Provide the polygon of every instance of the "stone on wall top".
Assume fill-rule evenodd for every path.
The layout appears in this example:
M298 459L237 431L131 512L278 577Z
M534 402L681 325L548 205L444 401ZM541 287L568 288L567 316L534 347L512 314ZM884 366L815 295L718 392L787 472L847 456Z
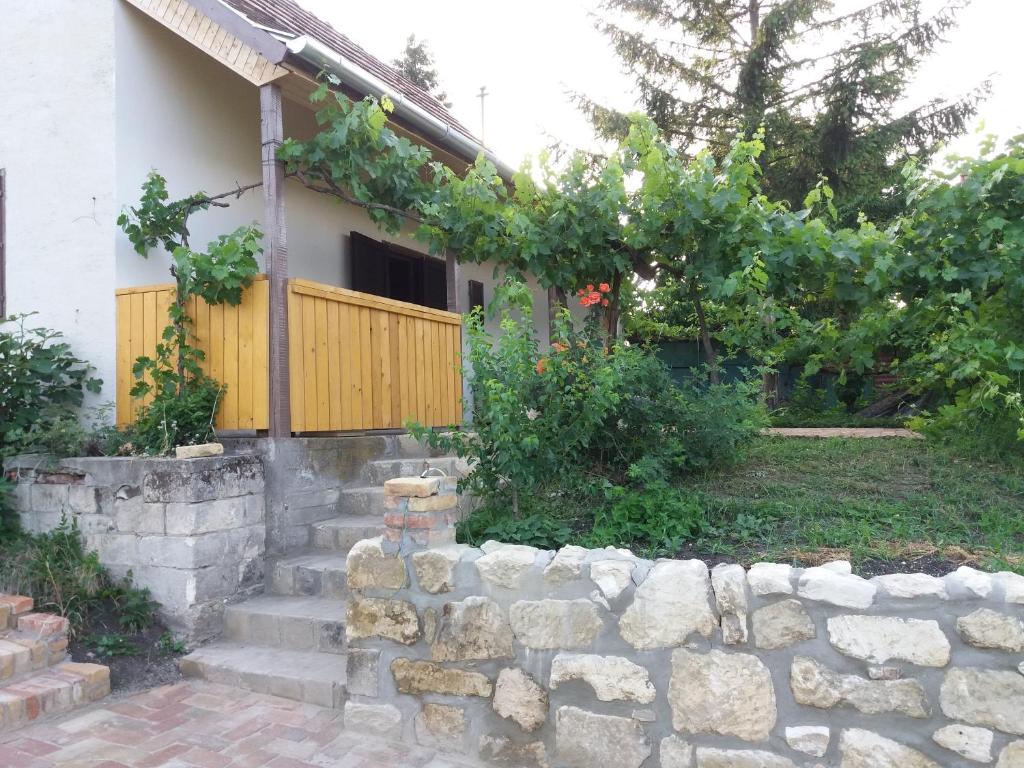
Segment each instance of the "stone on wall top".
M389 495L414 498L422 498L434 495L439 492L441 484L441 477L401 477L387 480L384 484L385 493Z

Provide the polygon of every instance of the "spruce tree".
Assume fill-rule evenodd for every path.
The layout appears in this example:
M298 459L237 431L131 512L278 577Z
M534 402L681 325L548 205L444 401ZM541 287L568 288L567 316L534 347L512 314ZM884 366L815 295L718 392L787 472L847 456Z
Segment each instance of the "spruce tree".
M430 94L439 102L447 108L451 108L452 104L448 101L446 92L439 90L439 78L435 65L433 55L430 51L426 41L417 39L414 33L407 38L405 47L401 55L392 61L392 65L399 73L419 87Z
M605 0L599 26L637 83L639 103L672 141L685 152L709 145L718 154L724 153L732 136L765 127L767 148L761 160L764 187L769 196L800 207L805 195L823 175L835 192L841 221L852 224L860 210L877 222L891 219L902 205L902 166L911 155L925 161L943 141L963 132L975 114L988 83L955 100L933 98L906 107L907 89L922 61L933 52L954 25L961 3L953 2L928 15L923 0L873 0L859 3L824 0ZM625 123L623 116L581 95L579 100L602 135L616 135Z

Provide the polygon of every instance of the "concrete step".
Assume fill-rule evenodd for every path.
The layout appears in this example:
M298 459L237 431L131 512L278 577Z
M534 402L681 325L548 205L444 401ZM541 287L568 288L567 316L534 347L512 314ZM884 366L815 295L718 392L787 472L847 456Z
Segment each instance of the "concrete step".
M341 492L338 504L338 511L343 516L357 516L382 519L385 513L383 484L371 486L346 488Z
M66 662L35 673L19 681L0 685L0 734L19 728L40 717L67 712L85 706L106 696L110 690L109 670L106 666Z
M347 599L346 560L347 550L316 550L286 556L273 563L269 569L270 579L269 584L270 590L274 595L318 597L335 601Z
M231 641L265 647L284 648L299 651L313 651L332 654L343 654L345 650L345 603L338 600L315 597L265 595L227 606L224 618L224 638Z
M0 629L0 686L23 680L45 669L54 667L67 660L68 634L68 620L55 614L22 612L17 618L17 629Z
M378 488L376 494L369 489L359 489L366 491L366 499L372 499L372 505L376 512L371 514L347 514L312 524L312 546L318 550L347 551L357 542L363 539L375 537L382 534L385 528L383 520L383 490Z
M344 655L261 647L223 641L202 647L181 659L179 665L184 675L233 686L260 693L276 695L325 707L341 708L345 702L346 659Z
M460 476L465 473L466 463L456 457L441 456L426 458L393 458L371 461L366 464L362 473L367 486L373 487L382 486L386 480L401 477L418 476L425 470L429 468L436 468L443 471L448 475Z

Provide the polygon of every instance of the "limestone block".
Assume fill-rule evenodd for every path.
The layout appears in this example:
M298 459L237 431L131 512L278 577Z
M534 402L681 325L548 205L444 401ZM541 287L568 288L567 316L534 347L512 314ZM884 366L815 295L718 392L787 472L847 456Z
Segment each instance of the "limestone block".
M471 596L460 602L448 603L443 608L439 631L431 649L431 658L436 661L456 661L510 658L514 656L512 630L502 608L491 599L480 596Z
M993 732L987 729L957 724L941 727L933 733L932 738L939 745L975 762L990 763L993 759L992 754Z
M402 716L400 711L392 705L386 704L367 704L350 701L345 702L344 711L344 720L345 728L356 733L365 733L385 737L396 738L400 737Z
M499 735L485 735L480 737L479 746L479 754L480 758L490 764L506 766L513 768L549 768L545 744L541 741L536 741L521 743L513 741L507 737Z
M524 731L531 732L541 727L547 719L548 711L548 692L531 677L520 669L507 667L500 672L496 681L492 705L495 712L503 718L510 719L520 726Z
M993 586L993 579L989 574L967 566L961 566L945 577L948 589L953 592L961 592L970 597L986 598L991 593Z
M633 570L635 569L635 563L627 560L601 560L590 564L590 578L597 585L604 597L611 601L618 598L631 582Z
M391 496L414 497L424 498L437 494L440 488L440 478L434 477L423 478L419 477L403 477L386 480L384 484L384 490L386 494Z
M681 648L673 651L668 699L673 715L673 728L690 733L716 733L727 736L734 736L749 741L767 739L777 719L776 698L769 670L756 656L713 650L707 653L697 653Z
M839 746L841 757L840 768L941 768L919 752L872 732L860 729L846 729L841 732Z
M893 712L917 718L930 717L930 709L925 691L917 680L868 680L855 675L844 675L828 669L812 658L796 656L791 665L790 687L797 703L824 709L830 709L841 704L846 704L865 714L883 714Z
M1024 622L1015 617L988 609L982 608L966 616L958 618L955 629L965 642L976 647L1001 650L1013 653L1024 652Z
M659 752L661 768L693 768L693 746L677 736L672 735L662 739L660 743Z
M657 693L647 670L623 657L559 653L552 661L550 679L551 689L571 680L581 680L592 687L597 698L601 701L629 701L639 703L652 703Z
M942 667L949 662L951 651L950 643L936 621L877 616L843 615L827 619L827 628L830 643L844 655L882 665L892 659L907 661L921 666Z
M345 689L349 694L366 696L375 698L379 696L379 667L380 649L364 649L348 648L346 652L346 678Z
M415 606L410 602L393 599L369 598L357 598L349 600L347 607L346 634L349 641L374 637L380 637L411 646L421 638L421 632Z
M694 632L710 638L717 623L710 604L711 586L706 564L697 560L683 561L660 561L652 568L646 579L637 589L632 602L620 618L619 626L622 637L635 648L643 650L679 646Z
M798 585L798 595L808 599L848 608L865 609L871 606L878 587L858 576L839 572L823 567L814 567L806 570L801 574Z
M821 757L825 755L830 741L830 728L823 726L795 726L785 728L785 740L791 749L816 757Z
M1024 768L1024 741L1014 741L1007 745L1000 753L996 768Z
M141 494L136 490L135 495L127 498L115 497L113 501L113 516L116 529L120 532L144 534L146 533L161 534L165 533L164 519L165 507L164 503L145 503Z
M492 691L491 681L484 675L479 673L444 667L439 664L396 657L391 663L390 668L399 691L403 693L415 694L434 693L450 695L489 697Z
M753 594L760 596L787 594L793 594L792 577L793 569L790 565L773 563L755 563L748 571L748 583Z
M873 577L870 581L878 587L887 595L894 598L907 599L922 597L932 597L947 599L948 595L943 579L922 573L914 573L910 574L890 574Z
M414 720L414 729L417 742L422 745L448 751L464 752L465 737L467 729L466 711L460 707L426 702Z
M545 599L538 601L518 601L511 606L509 617L512 630L517 640L530 649L583 649L592 645L603 626L597 606L588 599L564 600Z
M564 706L557 710L555 728L556 754L560 763L571 768L593 768L598 765L604 768L639 768L652 751L651 744L641 724L629 718L592 713L572 706Z
M509 545L486 554L475 562L476 567L482 579L492 585L509 589L515 589L519 587L522 576L534 566L539 550L534 547L519 545Z
M165 504L165 530L168 535L194 535L235 528L244 525L247 517L247 496L236 496L227 498L217 498L205 501L189 502L176 501Z
M264 474L262 460L259 456L225 456L197 459L189 461L163 460L147 463L152 469L144 475L142 484L144 500L148 502L197 502L218 500L264 493Z
M946 674L940 690L940 703L943 714L952 719L963 721L972 725L991 727L1016 735L1024 735L1024 677L1016 672L965 667L953 667Z
M696 751L696 768L796 768L793 762L787 758L763 750L736 750L699 747Z
M346 559L347 586L351 589L373 589L396 590L404 588L408 582L405 561L394 553L384 552L383 537L379 536L374 538L361 540L350 549Z
M176 446L175 451L175 457L178 459L192 459L217 456L223 455L224 451L223 445L219 443L213 442L193 445Z
M544 579L553 584L561 584L572 580L580 576L583 562L588 553L586 548L573 545L566 545L559 550L544 570Z
M412 562L417 581L421 589L431 594L437 594L451 591L455 587L454 570L464 552L470 549L467 545L458 544L415 552L412 556Z
M730 645L745 643L748 639L747 618L748 605L746 572L743 567L737 564L719 564L712 569L711 574L712 586L720 619L720 624L724 643Z
M816 637L816 626L799 600L789 599L757 609L752 615L752 622L755 645L760 649L776 650Z
M417 513L420 512L434 512L445 511L455 509L458 505L458 496L453 493L440 493L440 494L427 497L417 497L409 498L407 508L409 512Z
M1004 602L1015 604L1024 604L1024 576L1014 573L1005 571L994 574L993 579L996 584L1002 587Z

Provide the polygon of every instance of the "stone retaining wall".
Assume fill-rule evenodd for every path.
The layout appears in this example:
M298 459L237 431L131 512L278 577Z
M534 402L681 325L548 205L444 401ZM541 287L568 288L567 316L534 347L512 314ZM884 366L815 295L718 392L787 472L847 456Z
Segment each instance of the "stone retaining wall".
M14 499L24 530L40 533L54 529L63 517L77 522L87 548L98 551L101 562L117 577L131 572L136 586L147 587L162 606L161 617L178 635L198 641L219 635L224 604L263 589L265 528L263 463L257 456L223 456L202 459L78 458L62 460L55 467L37 457L21 457L5 466L8 476L17 482Z
M861 579L843 561L804 570L780 564L707 566L701 561L643 560L624 550L566 547L556 552L490 542L479 549L450 544L418 550L418 540L391 536L360 542L349 555L347 726L469 754L501 765L621 768L791 768L795 766L841 766L845 768L914 768L992 764L1002 768L1024 767L1024 577L1009 573L987 574L965 567L943 578L914 574ZM393 506L429 510L446 506L437 486L395 488ZM415 525L440 526L435 515Z

